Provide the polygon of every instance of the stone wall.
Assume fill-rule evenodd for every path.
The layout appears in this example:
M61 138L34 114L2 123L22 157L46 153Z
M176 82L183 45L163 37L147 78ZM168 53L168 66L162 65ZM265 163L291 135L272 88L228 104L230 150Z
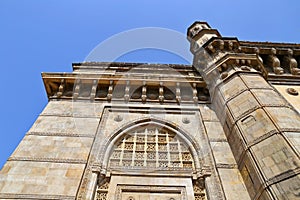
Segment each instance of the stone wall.
M165 187L186 186L191 187L192 179L205 175L205 188L207 197L215 199L237 199L242 196L244 200L249 198L236 163L221 125L210 105L192 106L183 106L185 107L158 105L135 105L113 104L89 102L85 101L81 102L61 100L63 101L50 101L9 159L1 171L0 190L0 198L24 199L70 199L81 198L85 187L97 184L98 171L95 175L89 176L88 168L100 165L105 166L107 161L105 157L109 156L109 150L107 149L108 141L112 141L115 134L126 126L144 119L155 120L159 119L165 125L169 124L173 127L186 133L185 140L190 140L196 148L194 156L198 154L197 169L199 174L192 175L188 178L179 174L169 174L170 179L158 174L154 185L165 179ZM117 177L112 175L108 168L101 168L106 170L105 174L108 178L112 177L114 185L117 186ZM96 190L86 188L88 193L85 198L92 198ZM194 194L188 188L190 200ZM86 177L90 177L87 184L83 181ZM175 178L179 182L175 184L171 181ZM136 185L143 185L143 182L139 183L135 182ZM149 174L143 174L146 178Z
M99 117L101 114L101 105L96 105L88 102L50 101L31 128L26 134L21 142L2 169L0 175L0 198L10 198L19 199L23 198L30 199L75 199L82 176L83 175L95 134L99 123ZM97 112L93 109L97 106Z

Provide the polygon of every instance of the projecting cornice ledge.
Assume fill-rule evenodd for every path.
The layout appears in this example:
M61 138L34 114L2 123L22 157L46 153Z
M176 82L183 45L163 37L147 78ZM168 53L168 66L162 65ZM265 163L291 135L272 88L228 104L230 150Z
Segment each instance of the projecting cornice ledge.
M240 48L242 53L249 54L256 54L262 63L265 69L268 73L268 78L267 80L273 83L278 84L300 84L300 44L282 43L258 42L250 42L240 41Z
M147 64L160 73L154 72L147 73L149 69L141 67L137 62L136 67L140 69L130 69L130 73L127 73L126 64L115 63L116 65L111 64L115 71L114 72L97 70L102 67L103 63L93 63L92 67L96 72L89 71L89 72L84 71L69 73L43 73L42 76L47 94L49 99L83 100L100 101L112 101L112 100L129 102L156 103L169 103L173 104L188 103L205 103L209 102L209 94L205 83L199 73L192 66L180 65ZM159 71L164 70L163 73Z
M228 54L244 54L243 57L255 55L263 67L258 69L268 81L275 83L282 84L300 83L300 44L265 42L259 42L239 41L238 38L232 37L222 37L218 31L211 28L207 22L202 22L196 21L187 29L187 38L190 42L190 50L194 55L194 66L205 68L204 63L207 63L211 67L210 65L216 65L222 57ZM239 59L243 65L247 66L247 59ZM255 69L255 66L251 65L251 68Z
M221 68L227 68L229 63L233 68L239 68L247 71L246 66L261 72L263 76L269 81L276 84L300 84L300 44L277 43L261 42L248 42L238 41L237 38L219 37L212 37L201 46L200 47L197 41L191 41L191 51L194 55L194 61L193 65L199 70L215 68L218 68L220 72L225 71Z

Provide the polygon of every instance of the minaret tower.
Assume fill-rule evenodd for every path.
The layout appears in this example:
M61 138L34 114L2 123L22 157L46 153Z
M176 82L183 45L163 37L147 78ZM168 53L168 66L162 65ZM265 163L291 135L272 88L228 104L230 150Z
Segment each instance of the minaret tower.
M217 30L213 29L205 22L196 22L188 28L188 38L194 58L193 65L201 74L207 84L210 91L211 98L214 109L222 125L249 193L252 199L295 199L299 198L300 178L299 173L300 169L299 152L299 147L292 142L296 136L300 134L300 119L299 115L296 111L277 91L268 81L273 77L283 78L283 70L280 65L280 61L276 54L284 54L285 49L277 50L273 48L260 48L248 46L244 47L245 42L241 44L237 38L222 37ZM287 53L292 51L288 48ZM261 52L265 55L260 56Z

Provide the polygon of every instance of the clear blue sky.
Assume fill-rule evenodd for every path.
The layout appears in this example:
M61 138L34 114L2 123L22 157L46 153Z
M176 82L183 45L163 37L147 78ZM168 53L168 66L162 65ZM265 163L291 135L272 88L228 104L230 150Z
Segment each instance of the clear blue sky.
M40 73L45 72L71 71L71 62L82 62L90 51L100 43L115 34L135 28L148 27L159 27L172 29L185 34L187 27L197 20L207 21L213 28L217 28L223 36L237 36L240 40L261 41L271 41L300 43L300 18L299 14L300 0L245 1L239 0L229 1L175 0L132 0L122 1L118 0L102 1L96 0L92 1L64 0L23 0L0 0L0 47L1 69L0 89L1 93L0 148L0 169L17 146L47 103L46 95ZM141 52L135 52L122 57L119 61L166 63L185 63L185 61L169 53L160 51L145 50Z

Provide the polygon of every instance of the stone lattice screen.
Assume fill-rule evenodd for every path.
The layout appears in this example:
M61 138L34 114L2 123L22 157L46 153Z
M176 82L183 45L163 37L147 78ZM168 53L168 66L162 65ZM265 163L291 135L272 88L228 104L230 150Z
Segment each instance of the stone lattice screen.
M109 163L110 168L140 168L171 169L187 169L194 170L194 162L191 154L187 146L173 133L165 129L157 127L142 127L124 135L122 139L117 143L115 148L110 158Z

